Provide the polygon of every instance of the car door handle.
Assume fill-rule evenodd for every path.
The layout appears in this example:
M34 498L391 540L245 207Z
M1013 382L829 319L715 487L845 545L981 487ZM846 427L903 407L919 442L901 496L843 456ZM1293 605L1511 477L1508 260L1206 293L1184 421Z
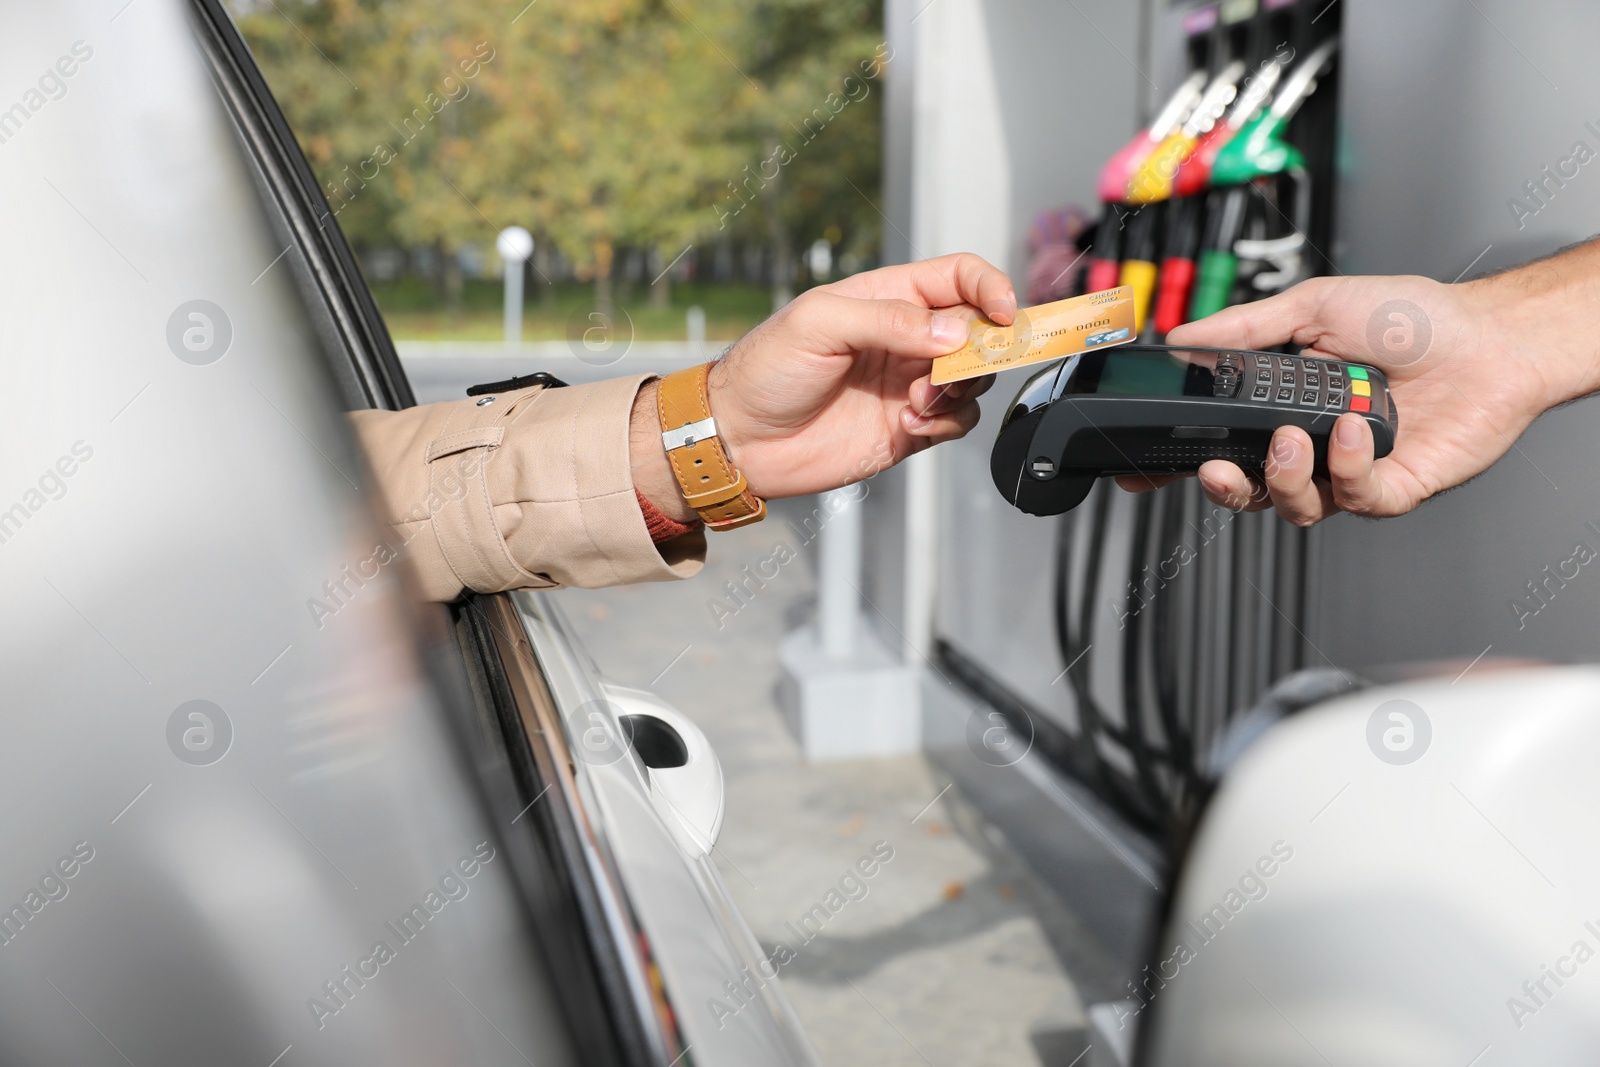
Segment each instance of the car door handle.
M724 815L724 779L718 758L701 729L683 713L651 692L605 683L605 695L616 709L624 735L646 769L651 802L684 851L695 858L709 853L717 840Z

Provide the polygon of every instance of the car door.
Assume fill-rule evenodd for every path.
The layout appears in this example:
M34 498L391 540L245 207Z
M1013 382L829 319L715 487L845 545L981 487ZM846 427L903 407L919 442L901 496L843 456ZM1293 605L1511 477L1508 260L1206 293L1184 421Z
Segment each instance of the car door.
M8 804L0 860L0 1062L507 1064L729 1062L804 1062L805 1048L772 989L721 1029L677 1022L701 988L688 980L754 949L736 914L719 915L714 870L675 836L634 735L606 702L593 709L627 748L602 789L556 762L566 743L535 724L537 694L572 699L573 683L545 681L544 660L582 661L538 602L494 598L448 612L419 608L408 595L402 553L373 521L343 409L409 404L411 394L352 258L246 51L216 2L138 1L15 6L0 16L0 66L12 74L0 104L0 196L8 207L0 307L0 364L8 400L0 438L0 597L5 619L0 676L0 795ZM642 880L622 867L650 833L675 845L660 901L637 908ZM691 932L722 952L698 970L667 957ZM607 828L625 785L645 801L623 835ZM682 885L695 887L700 909L659 916Z

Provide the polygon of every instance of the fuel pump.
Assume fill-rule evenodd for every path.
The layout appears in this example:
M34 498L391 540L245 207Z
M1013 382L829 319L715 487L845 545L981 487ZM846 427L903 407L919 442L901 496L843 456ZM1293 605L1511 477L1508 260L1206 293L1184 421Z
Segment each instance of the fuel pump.
M1284 138L1288 123L1314 90L1336 55L1337 40L1329 40L1317 48L1285 81L1269 109L1248 123L1218 151L1209 182L1221 197L1215 226L1208 229L1199 265L1198 282L1189 315L1193 319L1203 318L1229 305L1242 272L1242 259L1264 265L1251 273L1251 284L1257 295L1286 288L1305 277L1304 255L1310 223L1311 181L1304 154ZM1247 240L1242 237L1253 192L1270 210L1257 217L1264 232L1289 226L1290 233ZM1291 224L1280 207L1286 191L1296 217Z
M1395 413L1371 367L1332 367L1292 352L1214 353L1213 380L1186 368L1180 383L1168 355L1134 345L1043 368L1010 409L997 479L1007 499L1032 514L1057 514L1054 605L1061 702L1029 706L953 645L941 652L944 662L1034 731L1038 746L1135 826L1160 834L1203 793L1205 753L1228 721L1276 681L1305 666L1306 534L1265 514L1235 514L1209 504L1193 478L1134 496L1096 479L1107 472L1176 473L1218 456L1262 467L1270 429L1289 421L1311 426L1314 451L1336 411L1377 412L1392 436ZM1126 283L1133 291L1141 342L1158 339L1188 318L1282 287L1326 268L1317 252L1332 232L1338 41L1343 31L1343 7L1301 0L1186 1L1163 6L1155 21L1184 35L1164 56L1183 63L1178 89L1149 124L1100 169L1095 190L1104 212L1087 259L1086 291L1097 293ZM1153 430L1149 418L1155 405L1167 413Z

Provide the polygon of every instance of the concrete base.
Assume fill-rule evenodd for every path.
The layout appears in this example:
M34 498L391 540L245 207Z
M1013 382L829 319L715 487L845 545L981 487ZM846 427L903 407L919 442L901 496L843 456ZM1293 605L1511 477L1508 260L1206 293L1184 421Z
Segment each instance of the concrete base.
M779 686L779 702L788 725L798 739L807 758L813 761L904 754L921 749L921 709L919 671L906 665L880 638L863 626L853 656L843 661L831 659L821 651L815 626L806 626L787 635L780 644L779 657L783 674Z
M1028 1034L1039 1067L1083 1067L1088 1047L1083 1010L1075 995L1063 993L1055 999L1045 1013L1030 1024Z
M1129 1067L1132 1061L1135 1030L1128 1020L1134 1017L1139 1005L1132 1001L1092 1004L1087 1010L1090 1053L1086 1067Z

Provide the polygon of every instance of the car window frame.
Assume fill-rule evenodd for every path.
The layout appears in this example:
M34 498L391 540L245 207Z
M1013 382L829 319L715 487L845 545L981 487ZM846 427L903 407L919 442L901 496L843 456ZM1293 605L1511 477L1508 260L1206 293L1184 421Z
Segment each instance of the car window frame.
M338 378L348 406L398 410L416 405L415 396L385 323L351 249L302 150L247 45L220 0L188 0L198 40L218 90L265 188L291 232L285 236L304 258L303 270L296 271L302 294L318 320L331 369Z
M500 817L529 811L525 833L497 831L513 860L519 894L540 942L534 952L547 966L585 1063L656 1067L665 1062L671 1009L654 992L636 943L641 935L615 877L586 842L584 829L590 819L578 798L558 789L566 739L523 722L531 714L545 715L559 726L559 714L531 645L509 638L522 627L508 593L467 599L451 607L456 641L435 643L424 656L487 816L503 827ZM325 358L347 408L403 409L417 402L377 304L303 152L237 27L219 0L188 0L199 46L277 224L288 227L280 236L304 259L290 264L302 299L316 321Z

